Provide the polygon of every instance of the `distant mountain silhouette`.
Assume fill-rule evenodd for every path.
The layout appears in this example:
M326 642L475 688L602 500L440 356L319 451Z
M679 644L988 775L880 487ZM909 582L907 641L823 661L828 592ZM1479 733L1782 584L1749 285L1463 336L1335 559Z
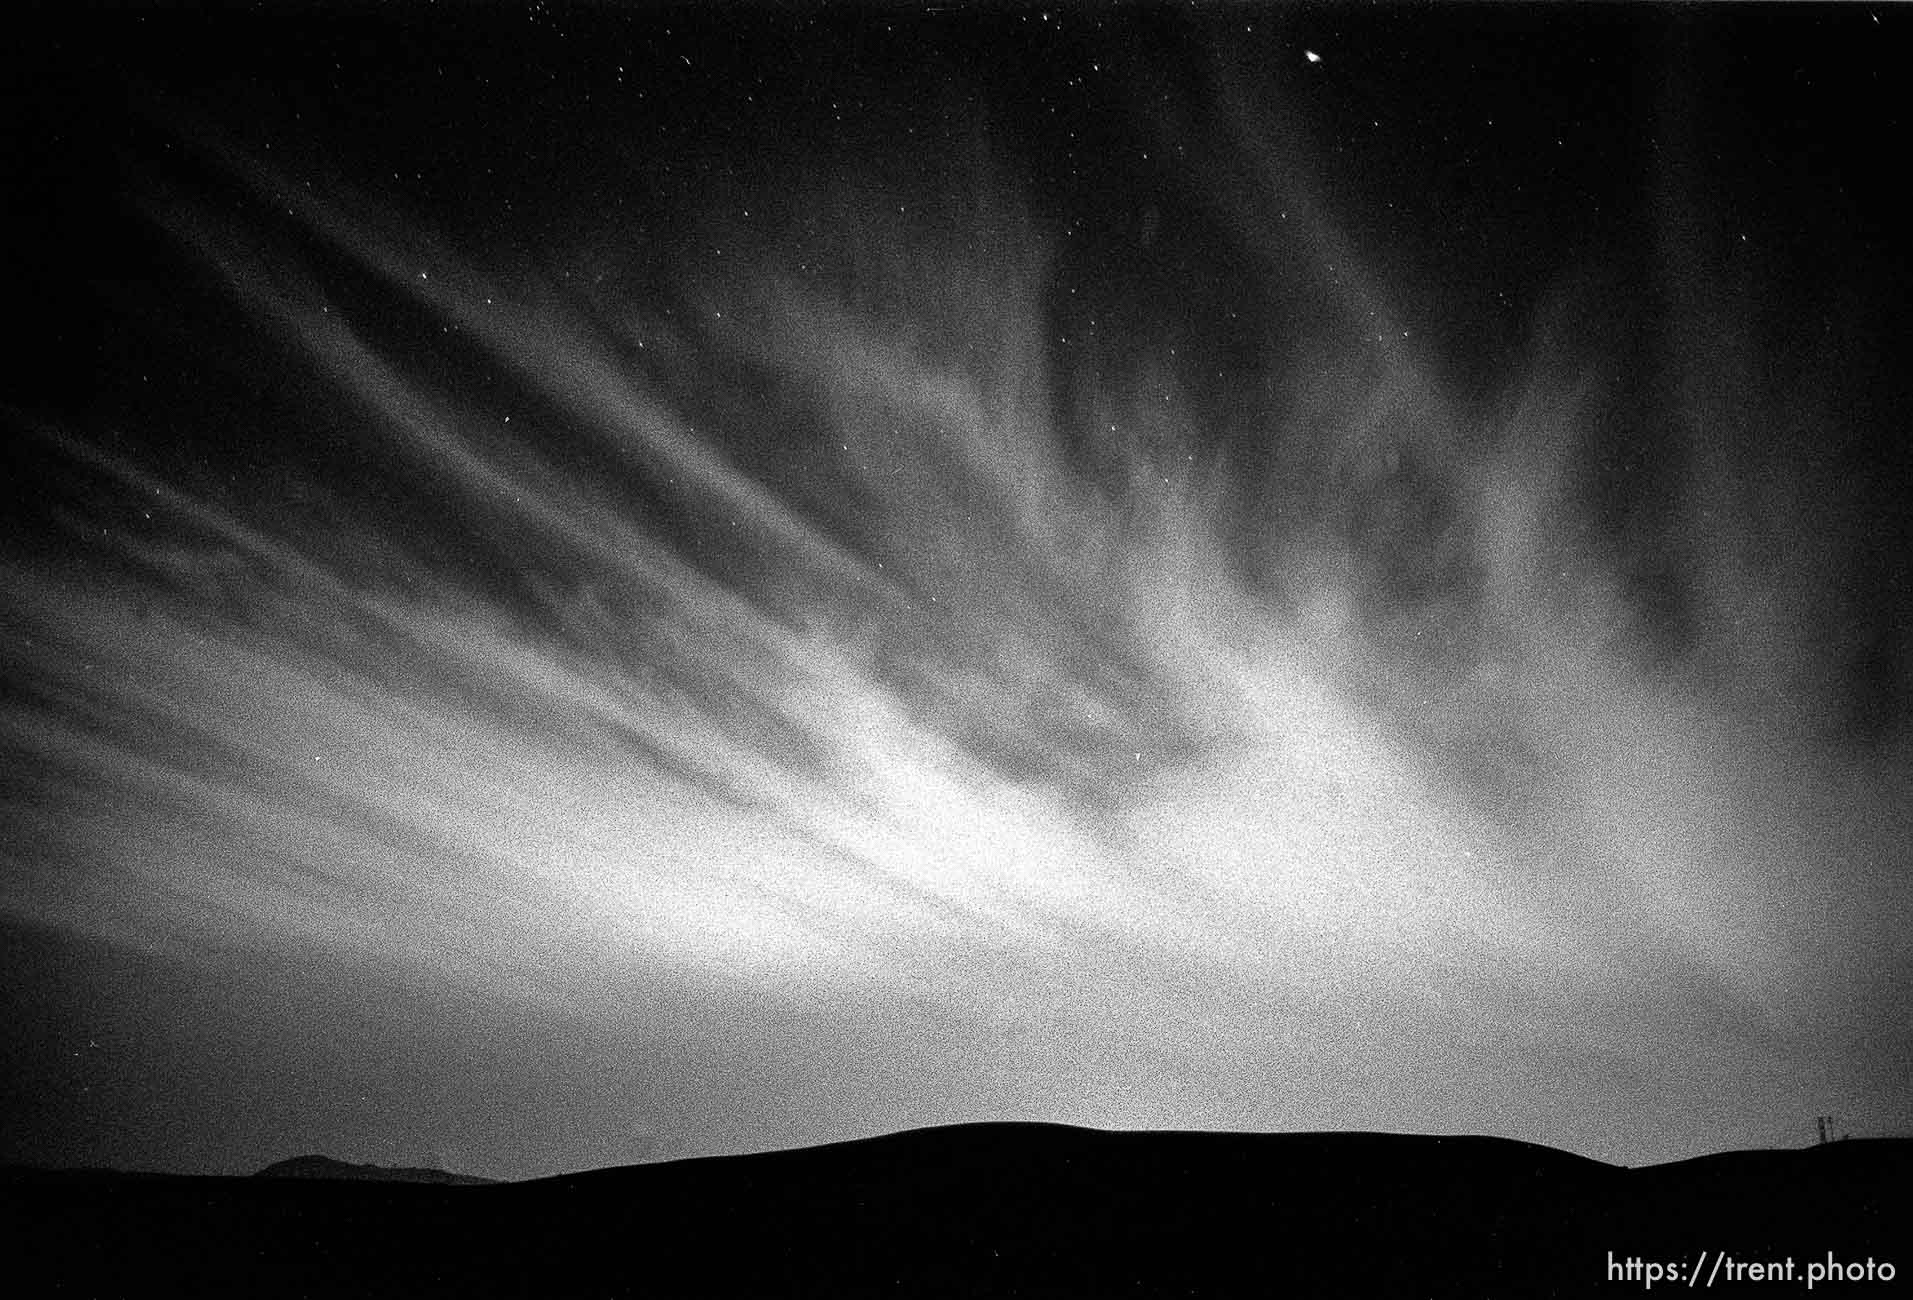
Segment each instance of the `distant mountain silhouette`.
M388 1167L366 1164L354 1164L315 1154L281 1160L258 1171L255 1178L344 1180L455 1185L487 1185L495 1180L428 1168L406 1167Z
M1480 1137L1104 1132L1036 1124L980 1124L917 1131L817 1148L619 1168L467 1189L347 1175L336 1162L288 1162L319 1176L42 1181L0 1186L0 1219L15 1229L14 1265L78 1294L282 1294L317 1296L971 1297L1241 1296L1508 1297L1642 1294L1645 1266L1690 1268L1701 1250L1746 1261L1808 1263L1892 1258L1913 1215L1913 1142L1856 1140L1801 1150L1736 1152L1632 1171L1526 1143ZM1869 1296L1896 1293L1903 1280L1866 1289Z
M29 1164L0 1164L0 1183L15 1182L66 1182L83 1181L176 1180L179 1176L140 1170L124 1170L96 1167L51 1167Z

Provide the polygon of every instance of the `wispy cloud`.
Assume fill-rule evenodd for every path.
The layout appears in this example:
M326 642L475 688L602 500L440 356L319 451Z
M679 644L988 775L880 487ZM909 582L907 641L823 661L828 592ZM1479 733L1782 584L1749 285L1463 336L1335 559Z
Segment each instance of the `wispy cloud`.
M1362 350L1332 321L1267 419L1281 477L1248 481L1170 384L1097 393L1093 427L1063 428L1043 316L1044 242L1002 188L962 209L967 251L952 251L873 196L816 200L852 234L745 241L722 275L682 265L683 311L527 272L501 273L370 195L310 189L200 129L192 141L250 196L245 206L156 203L155 216L352 415L358 473L315 486L344 505L324 524L194 494L161 464L101 450L75 430L46 434L112 492L143 501L150 529L82 528L87 576L19 563L7 575L5 747L26 773L7 806L8 909L140 944L297 946L421 965L474 992L615 1022L620 979L729 979L776 997L924 1001L949 1021L1020 1033L1024 1057L1081 1081L1116 1023L1151 1025L1190 1074L1295 1032L1299 1006L1331 1039L1293 1051L1356 1053L1376 1033L1450 1044L1574 1014L1590 1049L1652 1061L1670 1032L1638 1021L1645 1004L1708 1002L1794 1034L1866 972L1893 969L1908 807L1904 764L1745 707L1739 682L1642 649L1643 611L1576 469L1591 397L1571 357L1555 358L1483 429L1412 346ZM1748 505L1721 499L1729 474L1705 468L1674 529L1700 549L1696 643L1797 683L1811 677L1813 574L1749 568ZM1360 326L1400 324L1320 205L1290 199L1302 243L1262 262L1329 261ZM382 511L369 488L390 478L437 502L415 518ZM1222 192L1249 225L1272 179L1249 172ZM1298 165L1261 138L1243 151L1266 167ZM328 274L397 302L380 316ZM505 377L478 395L455 378L474 368Z

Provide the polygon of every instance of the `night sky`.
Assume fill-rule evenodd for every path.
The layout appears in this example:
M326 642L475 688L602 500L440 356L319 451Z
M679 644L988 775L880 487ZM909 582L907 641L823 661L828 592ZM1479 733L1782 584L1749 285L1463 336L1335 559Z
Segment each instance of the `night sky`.
M931 6L276 5L43 16L4 54L1 279L14 339L0 368L0 1160L239 1174L299 1151L505 1177L804 1144L959 1120L1034 1119L1108 1127L1492 1133L1631 1164L1811 1140L1818 1114L1859 1136L1912 1130L1913 589L1908 586L1913 274L1902 180L1913 14L1899 10Z

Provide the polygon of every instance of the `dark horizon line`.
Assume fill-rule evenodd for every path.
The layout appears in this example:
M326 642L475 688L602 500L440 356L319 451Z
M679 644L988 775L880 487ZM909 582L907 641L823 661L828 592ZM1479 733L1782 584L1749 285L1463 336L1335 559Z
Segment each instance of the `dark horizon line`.
M332 1178L316 1175L283 1175L286 1180L405 1182L398 1174L436 1174L478 1185L519 1185L625 1170L718 1161L733 1161L861 1147L910 1138L972 1130L1029 1132L1057 1130L1084 1135L1182 1137L1205 1139L1290 1139L1326 1143L1370 1141L1499 1144L1525 1147L1616 1170L1660 1169L1735 1156L1806 1151L1849 1144L1913 1143L1913 1133L1846 1134L1823 1141L1809 1140L1794 1146L1732 1147L1640 1165L1615 1164L1564 1147L1492 1133L1440 1133L1392 1130L1274 1130L1174 1128L1109 1128L1042 1120L976 1120L911 1127L857 1137L805 1144L684 1155L581 1168L517 1178L474 1174L433 1164L388 1164L349 1160L312 1150L277 1159L247 1173L195 1172L88 1165L53 1165L32 1161L0 1161L0 1181L35 1177L117 1177L147 1179L240 1179L273 1178L272 1170L313 1161L361 1172Z

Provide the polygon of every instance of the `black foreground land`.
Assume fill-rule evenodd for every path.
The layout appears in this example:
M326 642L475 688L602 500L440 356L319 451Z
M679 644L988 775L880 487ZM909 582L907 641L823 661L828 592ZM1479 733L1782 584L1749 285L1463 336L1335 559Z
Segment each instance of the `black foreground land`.
M518 1184L454 1185L326 1177L212 1178L11 1172L0 1184L10 1275L35 1279L30 1293L63 1295L454 1296L1539 1296L1692 1291L1685 1269L1793 1259L1794 1281L1713 1278L1713 1287L1761 1295L1805 1294L1809 1264L1874 1262L1872 1281L1817 1282L1812 1293L1881 1296L1912 1291L1913 1141L1850 1141L1796 1151L1738 1152L1640 1170L1619 1169L1544 1147L1488 1138L1096 1132L1048 1125L990 1124L926 1130L808 1150L613 1169ZM1684 1271L1645 1287L1647 1264Z

